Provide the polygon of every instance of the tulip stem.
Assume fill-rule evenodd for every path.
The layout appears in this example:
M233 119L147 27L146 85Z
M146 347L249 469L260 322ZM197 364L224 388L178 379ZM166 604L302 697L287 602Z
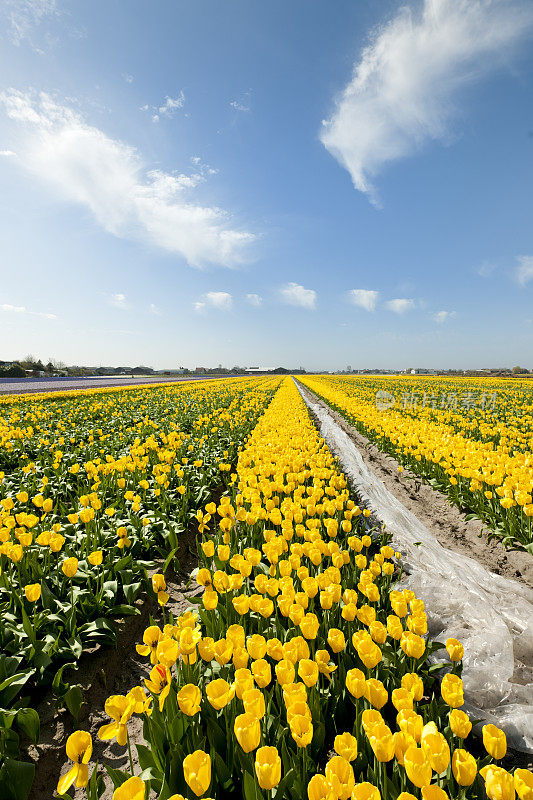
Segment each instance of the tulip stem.
M132 776L134 775L134 771L132 755L129 733L128 732L127 737L128 752L129 756L130 768Z

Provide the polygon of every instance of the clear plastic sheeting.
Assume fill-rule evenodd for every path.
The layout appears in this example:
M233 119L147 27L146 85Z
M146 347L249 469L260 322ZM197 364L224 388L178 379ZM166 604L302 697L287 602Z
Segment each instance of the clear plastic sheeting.
M430 638L444 642L449 637L455 637L463 643L465 650L463 673L465 693L465 708L473 718L491 722L505 730L510 746L526 752L533 752L533 592L523 585L490 572L476 561L441 546L433 534L394 496L366 465L354 443L323 407L313 402L311 393L299 387L303 398L320 423L320 433L333 453L338 456L343 469L352 486L393 538L393 546L402 553L406 574L402 583L413 590L425 602Z

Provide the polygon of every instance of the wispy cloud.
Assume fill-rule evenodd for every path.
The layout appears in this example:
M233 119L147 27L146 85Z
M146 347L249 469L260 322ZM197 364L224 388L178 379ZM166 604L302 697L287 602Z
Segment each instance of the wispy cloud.
M348 292L348 298L351 303L356 306L364 309L367 311L372 312L375 310L377 302L379 296L379 292L375 290L357 289L353 289Z
M174 98L167 96L161 105L155 106L146 105L141 108L141 110L152 111L152 119L154 122L158 122L161 116L172 117L179 109L183 108L185 101L185 95L181 89L178 96Z
M161 311L154 303L150 303L149 308L149 312L154 315L159 316L163 315Z
M515 276L519 283L524 286L530 281L533 280L533 256L520 256L517 258L518 264L515 272Z
M446 141L460 91L465 85L481 78L495 68L506 64L511 50L526 36L533 23L533 5L525 0L423 0L420 9L403 5L393 19L376 30L354 67L353 77L337 100L334 112L323 124L320 137L327 149L349 172L355 187L377 203L376 193L371 180L388 163L412 154L429 140Z
M58 15L58 10L56 0L4 0L0 6L0 10L2 14L7 20L7 26L9 35L12 43L18 46L25 40L30 39L34 29L38 26L47 18L52 18Z
M123 293L116 293L111 295L108 299L109 304L115 307L123 310L129 307L126 297Z
M13 157L17 155L14 151L7 149L3 149L5 150L0 150L0 156L7 157Z
M233 299L230 293L222 291L211 291L204 294L201 299L193 304L194 310L198 312L203 312L209 307L224 311L230 311L233 305Z
M438 324L442 324L446 322L450 319L456 316L456 312L454 311L442 310L432 315L433 320Z
M491 276L496 269L496 265L490 262L485 261L476 269L477 273L480 277L487 278Z
M246 259L246 249L256 239L253 235L233 227L229 215L218 207L197 205L184 195L206 176L198 172L191 176L146 169L139 152L122 141L108 137L102 130L88 124L78 112L57 102L47 93L33 94L10 89L0 95L8 116L23 129L24 135L17 137L18 162L32 174L51 185L60 195L89 209L99 224L109 233L124 238L146 241L161 249L184 257L191 266L202 267L210 263L231 267L237 266Z
M280 293L282 300L286 303L293 306L297 306L311 310L316 309L317 294L314 290L305 288L301 285L294 282L290 282L280 289Z
M239 99L232 100L229 104L231 108L238 112L247 113L251 111L251 89L242 95Z
M10 304L5 303L0 305L0 309L4 312L18 314L22 314L40 317L51 320L57 319L57 315L49 313L32 311L28 309L24 306L17 306Z
M386 305L389 310L397 314L403 314L415 308L415 303L413 299L405 298L398 298L387 301Z
M130 84L132 83L134 79L133 75L132 75L128 73L122 73L122 78L123 78L125 82Z
M260 307L262 304L262 297L259 295L255 293L250 293L246 295L246 299L249 304L255 307Z

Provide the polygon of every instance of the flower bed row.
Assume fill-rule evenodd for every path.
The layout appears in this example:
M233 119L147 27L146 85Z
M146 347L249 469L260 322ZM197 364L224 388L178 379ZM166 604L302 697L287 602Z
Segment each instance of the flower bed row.
M392 584L398 572L397 557L383 532L369 530L369 511L358 508L335 461L314 427L292 380L285 380L238 458L238 484L215 506L204 510L218 522L207 531L203 514L198 515L202 531L199 552L204 564L195 578L205 589L198 607L175 619L164 619L146 630L137 651L147 658L147 679L123 696L115 694L105 702L110 721L99 730L99 737L129 747L128 723L134 713L142 716L145 743L137 746L141 773L122 772L105 765L115 787L113 800L208 798L355 800L439 800L483 797L483 782L490 800L512 800L516 788L522 800L531 799L531 773L518 769L513 776L496 764L506 753L505 734L488 724L483 730L484 756L476 757L480 744L471 741L471 722L463 711L461 668L463 648L455 639L442 644L426 641L427 624L423 603L410 592ZM89 800L97 800L105 788L97 767L88 775L93 743L89 734L78 730L67 739L67 756L74 762L59 780L58 792L66 796L71 787L86 787ZM447 661L429 666L428 657L440 649ZM440 686L436 670L448 670Z

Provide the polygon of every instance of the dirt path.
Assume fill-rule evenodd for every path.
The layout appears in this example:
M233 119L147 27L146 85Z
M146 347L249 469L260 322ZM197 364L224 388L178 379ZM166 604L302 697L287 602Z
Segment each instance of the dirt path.
M354 427L348 424L344 418L302 384L297 382L300 388L316 403L326 410L342 429L346 432L360 452L366 464L393 495L425 525L443 547L475 559L488 570L502 576L522 582L529 587L533 587L533 558L523 551L506 550L496 538L489 542L485 533L489 529L479 520L466 521L464 514L456 507L451 505L444 494L421 482L418 476L406 469L400 474L398 470L399 463L390 456L383 453Z
M117 745L115 741L103 742L98 739L97 733L100 726L110 721L104 710L105 701L111 694L126 694L133 686L141 684L150 671L149 659L138 655L134 646L142 641L142 633L150 623L150 616L154 617L157 624L162 625L162 612L154 600L145 597L136 602L141 612L138 616L128 618L120 625L116 647L107 647L84 653L79 663L79 671L70 674L70 681L82 685L84 701L78 722L65 710L56 713L53 700L49 697L37 707L41 722L41 737L38 746L29 748L28 755L36 764L35 778L31 793L31 800L49 800L56 795L57 782L67 763L65 748L67 736L75 730L86 730L92 735L93 751L90 770L96 761L105 761L111 768L129 769L128 750ZM188 577L197 564L195 538L191 533L183 534L179 556L182 577L167 569L166 580L170 598L164 613L182 614L190 605L188 598L199 594L204 590L194 582L187 588ZM135 745L143 742L141 718L134 715L128 724L136 775L140 772ZM113 792L112 782L103 770L106 787L102 800L110 800Z

